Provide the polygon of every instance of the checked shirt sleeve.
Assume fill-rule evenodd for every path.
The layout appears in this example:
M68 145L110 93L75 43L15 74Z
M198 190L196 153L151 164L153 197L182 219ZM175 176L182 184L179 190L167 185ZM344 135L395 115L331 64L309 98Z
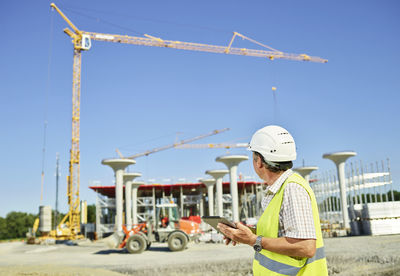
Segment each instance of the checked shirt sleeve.
M288 183L285 188L282 205L280 213L280 219L279 236L302 239L316 239L315 229L312 211L311 201L308 193L303 187L296 183Z

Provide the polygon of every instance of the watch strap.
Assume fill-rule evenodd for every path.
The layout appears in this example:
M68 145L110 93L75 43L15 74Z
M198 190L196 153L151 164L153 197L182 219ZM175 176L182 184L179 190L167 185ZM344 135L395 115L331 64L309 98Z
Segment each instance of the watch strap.
M256 239L256 241L254 245L253 246L254 250L258 252L260 252L262 249L262 236L258 236Z

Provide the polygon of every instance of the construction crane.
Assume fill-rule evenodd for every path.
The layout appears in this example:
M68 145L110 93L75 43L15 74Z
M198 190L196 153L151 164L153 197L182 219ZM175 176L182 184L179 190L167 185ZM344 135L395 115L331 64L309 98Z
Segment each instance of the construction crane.
M225 149L238 148L246 148L250 145L247 143L217 143L215 144L211 143L209 144L190 144L178 145L174 148L181 149L196 149L215 148L221 148Z
M79 147L80 133L80 104L81 82L81 52L91 49L91 40L129 44L138 45L160 47L225 54L249 56L272 59L284 59L325 63L328 60L317 57L313 57L306 54L291 54L280 51L258 42L236 32L234 32L233 36L228 46L219 46L187 42L166 40L145 34L144 37L138 37L123 35L108 34L89 32L79 30L64 14L54 3L51 3L51 7L56 10L72 29L66 28L63 31L72 38L72 42L74 46L73 63L72 111L72 135L69 167L68 186L67 190L68 196L69 211L60 224L65 223L70 231L64 235L66 239L76 239L80 233L79 193L80 180L80 151ZM234 41L237 36L250 41L268 49L269 50L260 50L241 48L235 48L231 47Z
M178 148L183 145L187 143L188 143L201 139L214 135L224 132L229 130L229 128L223 128L225 129L215 130L209 133L201 135L191 138L187 139L168 145L156 148L140 153L125 157L122 154L117 148L116 151L120 158L135 159L139 157L146 156L150 154L165 150L172 148Z

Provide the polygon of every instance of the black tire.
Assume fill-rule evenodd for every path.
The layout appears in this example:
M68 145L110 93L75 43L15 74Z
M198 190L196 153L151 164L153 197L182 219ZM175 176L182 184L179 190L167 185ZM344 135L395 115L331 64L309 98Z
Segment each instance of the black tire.
M185 249L188 242L188 238L187 237L184 233L180 232L174 232L169 236L168 241L168 246L171 251L181 251Z
M133 254L137 254L141 253L146 249L147 245L147 243L145 239L142 235L136 234L127 239L126 248L129 253Z

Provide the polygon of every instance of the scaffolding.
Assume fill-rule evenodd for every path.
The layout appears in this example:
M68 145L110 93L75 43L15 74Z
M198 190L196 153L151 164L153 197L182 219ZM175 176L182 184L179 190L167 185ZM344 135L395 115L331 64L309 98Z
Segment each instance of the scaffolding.
M96 229L97 237L101 239L105 234L114 232L115 218L115 211L116 207L115 202L115 198L111 198L103 196L97 192L96 203Z

